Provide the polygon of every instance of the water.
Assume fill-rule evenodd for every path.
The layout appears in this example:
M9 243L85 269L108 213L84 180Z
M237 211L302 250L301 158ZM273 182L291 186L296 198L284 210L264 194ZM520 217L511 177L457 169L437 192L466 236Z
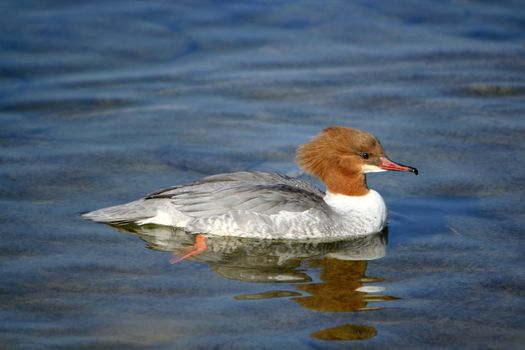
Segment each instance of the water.
M5 349L90 348L117 349L275 349L418 348L505 349L522 347L525 303L524 245L525 55L525 6L519 1L406 1L398 2L189 2L92 1L81 5L66 1L13 1L0 4L4 16L0 24L0 209L1 231L0 252L0 342ZM139 232L123 231L81 220L78 213L135 199L157 189L194 180L204 175L237 170L261 170L300 175L293 161L295 148L326 126L339 124L365 129L379 136L391 159L417 167L422 172L418 177L407 174L371 174L369 184L383 195L390 210L389 233L358 241L290 243L216 239L207 254L171 265L173 250L180 251L192 244L193 236L171 230L147 227Z

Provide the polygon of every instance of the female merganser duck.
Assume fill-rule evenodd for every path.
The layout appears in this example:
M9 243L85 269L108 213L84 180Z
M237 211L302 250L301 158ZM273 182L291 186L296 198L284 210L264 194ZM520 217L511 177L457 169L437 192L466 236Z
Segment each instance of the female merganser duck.
M369 189L366 183L366 173L385 171L403 171L418 174L417 169L392 162L387 157L379 141L369 133L351 128L337 126L327 128L305 145L300 146L297 151L297 162L304 170L320 179L326 186L327 190L325 194L307 182L275 173L253 172L237 172L209 176L186 185L175 186L151 194L143 198L126 204L105 208L84 214L85 218L114 225L141 225L152 224L178 227L190 232L214 235L279 239L337 238L369 234L379 232L385 227L387 212L383 199L376 191Z

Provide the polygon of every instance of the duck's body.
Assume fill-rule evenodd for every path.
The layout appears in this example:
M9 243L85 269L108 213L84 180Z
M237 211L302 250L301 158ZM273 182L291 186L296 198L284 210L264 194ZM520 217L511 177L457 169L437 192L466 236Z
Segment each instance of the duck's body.
M210 176L189 184L170 188L157 192L136 201L87 213L84 216L95 221L113 224L152 224L181 227L189 231L219 235L245 237L294 239L319 238L333 238L377 232L383 229L386 219L386 208L383 200L377 192L370 190L368 194L356 197L329 193L325 194L306 182L275 173L251 172L237 172Z
M327 129L316 139L301 147L298 152L298 161L309 172L319 177L328 186L326 194L304 181L273 173L253 172L239 172L210 176L186 185L177 186L156 192L136 201L87 213L84 217L97 221L116 225L130 223L139 225L152 224L179 227L191 232L229 236L283 239L336 238L368 234L381 231L386 225L386 207L381 195L367 187L364 173L376 171L393 170L418 172L413 168L398 165L387 160L379 143L369 134L353 129L338 127ZM363 159L362 141L350 154L353 142L360 141L350 136L362 137L373 147L365 154L367 159L377 156L378 166L371 161L356 161Z

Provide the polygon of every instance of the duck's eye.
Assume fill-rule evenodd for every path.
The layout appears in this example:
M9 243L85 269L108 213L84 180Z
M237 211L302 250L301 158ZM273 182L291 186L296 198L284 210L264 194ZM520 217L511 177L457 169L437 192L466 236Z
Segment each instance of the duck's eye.
M363 155L361 155L363 159L368 159L369 158L369 154L365 152L363 153L361 154Z

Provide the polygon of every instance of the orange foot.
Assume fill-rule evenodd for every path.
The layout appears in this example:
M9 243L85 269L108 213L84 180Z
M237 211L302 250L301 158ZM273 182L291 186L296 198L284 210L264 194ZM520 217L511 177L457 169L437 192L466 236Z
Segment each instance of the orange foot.
M195 239L195 243L190 247L178 252L173 252L173 256L170 260L170 264L175 264L181 261L191 257L196 256L201 253L207 250L206 238L203 234L198 234Z

